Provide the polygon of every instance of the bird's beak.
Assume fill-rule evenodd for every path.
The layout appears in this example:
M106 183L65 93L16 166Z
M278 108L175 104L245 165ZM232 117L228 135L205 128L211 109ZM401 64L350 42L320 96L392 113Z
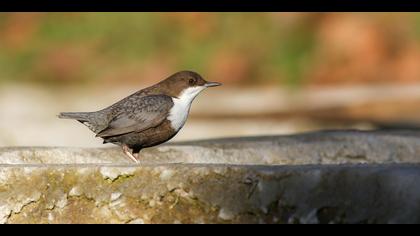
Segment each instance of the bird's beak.
M216 82L208 82L203 86L208 87L213 87L220 86L223 84Z

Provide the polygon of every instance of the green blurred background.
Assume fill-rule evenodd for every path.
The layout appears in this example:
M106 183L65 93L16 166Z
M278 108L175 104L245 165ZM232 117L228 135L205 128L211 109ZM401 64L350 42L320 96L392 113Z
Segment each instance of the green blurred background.
M418 81L420 69L417 65L420 54L418 43L420 38L420 15L416 13L229 13L11 13L1 13L0 18L0 82L10 81L63 84L71 83L92 85L98 82L114 83L147 80L151 82L158 78L181 69L193 69L209 77L216 78L228 84L248 85L269 83L291 85L322 83L340 83L407 82Z
M288 133L335 127L377 127L378 123L416 123L420 118L418 111L420 88L420 14L416 13L1 13L0 18L0 130L0 145L96 145L100 142L88 143L95 138L84 127L56 119L55 115L58 111L99 109L145 86L153 84L180 70L195 70L208 80L222 82L225 86L203 96L193 107L192 122L182 139ZM230 132L217 130L214 126L231 128ZM27 131L27 135L21 136L21 127ZM244 119L243 125L238 124L237 119ZM74 141L74 136L87 138ZM302 116L306 120L302 126Z

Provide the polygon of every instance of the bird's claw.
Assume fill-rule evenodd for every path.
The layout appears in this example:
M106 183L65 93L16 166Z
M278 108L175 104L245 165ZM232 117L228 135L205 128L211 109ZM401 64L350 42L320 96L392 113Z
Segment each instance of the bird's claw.
M133 154L133 152L132 154L128 146L123 146L122 148L124 153L134 162L136 163L140 163L140 161L138 159L138 153Z

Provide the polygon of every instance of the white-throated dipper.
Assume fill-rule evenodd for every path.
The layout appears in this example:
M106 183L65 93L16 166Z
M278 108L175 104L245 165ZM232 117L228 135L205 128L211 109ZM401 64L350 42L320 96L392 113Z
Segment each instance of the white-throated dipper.
M197 95L207 87L212 87L221 85L220 83L214 82L207 82L197 73L190 71L180 71L170 76L164 80L154 85L141 90L104 109L94 112L64 112L59 114L58 118L73 119L77 120L85 125L96 134L96 137L100 137L104 139L104 143L112 143L121 146L125 154L135 162L139 162L139 153L141 149L158 145L167 141L176 135L186 122L192 102Z

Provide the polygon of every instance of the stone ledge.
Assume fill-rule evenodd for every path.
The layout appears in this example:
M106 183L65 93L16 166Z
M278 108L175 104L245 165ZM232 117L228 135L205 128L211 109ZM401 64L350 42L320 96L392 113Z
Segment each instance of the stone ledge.
M287 136L209 140L169 144L143 150L143 163L137 165L127 162L120 150L115 148L92 149L72 148L0 148L0 223L7 223L420 223L420 167L420 136L418 132L402 131L380 131L370 132L348 131L327 131Z
M176 163L231 164L272 165L332 164L353 163L420 163L420 132L410 131L324 131L285 136L273 136L219 139L172 143L142 150L141 155L143 164ZM63 164L86 163L108 163L119 164L130 163L119 148L79 148L57 147L12 147L10 148L0 148L0 164Z
M364 223L420 223L420 181L420 165L397 164L391 165L338 165L278 166L243 166L189 164L169 165L127 166L92 165L87 167L64 165L31 165L23 167L4 166L0 167L0 222L5 223Z

